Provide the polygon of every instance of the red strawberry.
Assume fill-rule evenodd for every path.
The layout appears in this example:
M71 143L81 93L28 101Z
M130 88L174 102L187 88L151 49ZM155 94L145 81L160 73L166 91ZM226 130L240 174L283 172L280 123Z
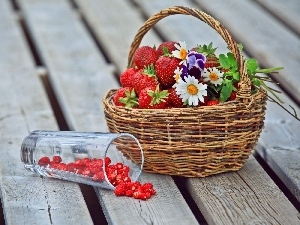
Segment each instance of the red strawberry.
M135 73L139 70L137 70L134 68L128 68L130 69L126 69L120 76L120 82L122 87L133 87L133 84L132 84Z
M167 53L171 54L172 52L172 51L176 50L176 47L174 45L178 42L171 41L168 41L161 43L157 49L158 56L162 56L167 54L165 53Z
M166 99L168 95L168 91L166 90L160 91L159 86L158 84L157 87L154 89L150 87L148 87L142 90L139 96L139 108L144 109L164 109L166 106Z
M218 105L219 103L219 101L217 100L209 100L206 105L209 106Z
M170 96L170 94L172 90L172 88L168 89L167 88L168 93L168 97L165 99L166 103L166 108L173 108L173 106Z
M204 100L204 102L199 101L199 106L203 106L207 105L208 101L208 96L203 96Z
M179 64L181 61L182 60L173 57L163 56L162 56L156 61L155 65L155 69L157 77L160 83L166 87L166 88L171 86L176 83L174 76L175 75L174 72L179 65Z
M220 66L220 64L217 57L216 58L215 54L211 54L213 55L208 56L206 60L205 66L204 66L205 68L218 67Z
M143 70L142 70L134 75L133 83L133 87L135 90L138 96L140 95L141 91L147 87L151 87L155 89L158 84L157 78L154 70L154 66L152 65L149 66Z
M229 99L231 101L235 100L236 98L236 92L234 91L232 91L230 96Z
M236 88L234 89L235 91L237 91L237 89L239 88L239 82L235 82L233 85L234 85L234 88ZM236 89L236 90L235 89Z
M138 69L143 69L148 66L155 63L158 58L157 50L149 46L141 46L143 47L139 47L135 52L133 56L133 61L135 65L136 65Z
M171 102L171 105L176 108L180 108L184 107L184 103L182 102L182 98L180 98L180 96L176 94L175 88L170 88L169 91L169 98Z
M138 104L137 99L135 92L135 91L133 88L125 87L117 90L117 91L113 97L113 101L116 106L121 106L129 108L133 108L134 107Z

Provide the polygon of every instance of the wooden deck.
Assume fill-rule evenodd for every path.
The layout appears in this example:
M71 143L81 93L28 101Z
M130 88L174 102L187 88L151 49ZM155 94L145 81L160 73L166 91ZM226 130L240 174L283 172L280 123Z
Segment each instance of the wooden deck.
M293 118L275 103L268 102L265 127L252 155L242 169L237 172L227 173L204 178L186 178L146 173L142 173L141 182L149 181L154 184L157 194L148 201L140 201L129 198L116 197L111 191L59 180L42 178L25 170L20 160L20 147L23 140L29 132L37 129L52 130L107 131L101 100L107 91L120 86L118 76L126 68L128 52L132 41L137 31L147 18L165 8L177 5L193 7L205 11L220 21L225 26L238 42L243 44L246 56L257 58L262 67L285 66L284 70L273 77L279 84L275 89L280 89L287 109L291 104L300 115L300 38L300 7L299 0L245 0L241 1L227 0L202 1L172 0L167 1L157 0L115 0L111 1L99 0L0 0L0 143L2 155L0 159L0 192L3 214L0 213L0 224L36 224L40 225L61 224L115 224L119 225L146 224L229 224L280 224L295 225L300 223L300 122ZM221 53L226 47L216 32L195 18L181 15L164 18L144 38L142 44L156 45L165 40L186 41L190 47L197 44L213 42Z

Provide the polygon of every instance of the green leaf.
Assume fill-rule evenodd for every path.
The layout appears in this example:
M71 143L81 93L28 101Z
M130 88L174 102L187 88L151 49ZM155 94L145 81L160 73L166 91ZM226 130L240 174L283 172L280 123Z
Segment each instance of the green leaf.
M239 81L240 80L240 76L239 72L234 72L233 74L233 78L235 81Z
M208 87L214 91L214 92L218 93L220 91L222 86L220 85L216 86L213 84L209 83Z
M227 55L229 62L231 66L231 68L235 69L236 70L238 68L236 59L235 59L234 55L230 52L228 53L227 54Z
M219 60L221 67L226 68L224 69L229 69L231 65L228 59L224 54L220 54L219 56Z
M233 85L231 81L229 80L225 80L224 79L223 84L220 95L220 100L221 102L225 102L230 96L234 86Z
M252 59L254 58L247 60L246 65L247 71L248 69L251 73L255 73L255 72L258 68L258 64L256 60L257 59Z
M260 87L261 83L261 80L257 78L253 78L251 81L255 86Z

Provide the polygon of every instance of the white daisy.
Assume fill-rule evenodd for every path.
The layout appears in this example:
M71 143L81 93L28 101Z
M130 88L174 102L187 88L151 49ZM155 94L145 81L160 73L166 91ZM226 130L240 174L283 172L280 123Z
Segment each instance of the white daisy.
M175 87L176 92L182 99L184 103L187 99L188 101L188 105L192 105L197 106L199 102L199 100L204 103L204 97L202 96L207 96L207 85L205 84L199 83L199 81L194 77L189 75L183 79L185 79L186 80L180 79L179 79L177 84Z
M176 82L179 80L182 73L182 69L183 71L182 67L181 69L178 67L177 67L174 72L175 75L173 77L175 78Z
M186 62L187 57L188 53L186 46L186 44L183 40L183 42L179 42L179 44L176 43L174 46L175 46L177 50L172 51L172 55L177 58L182 60L183 61L179 64L185 64Z
M222 84L223 80L223 78L222 78L224 74L224 73L220 71L215 67L211 68L205 68L203 72L203 75L202 75L204 79L203 81L205 82L209 82L215 85L216 86Z

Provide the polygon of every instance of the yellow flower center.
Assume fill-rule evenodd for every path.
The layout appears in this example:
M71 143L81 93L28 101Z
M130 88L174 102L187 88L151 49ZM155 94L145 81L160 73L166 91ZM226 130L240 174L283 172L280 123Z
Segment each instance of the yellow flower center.
M196 95L198 93L198 89L195 85L191 84L189 86L188 84L187 91L190 95Z
M175 74L175 81L177 82L179 79L180 78L180 74Z
M210 80L215 81L216 81L220 78L219 77L216 73L213 72L212 71L209 75Z
M186 49L181 49L180 52L180 59L186 59L187 55L187 53Z

